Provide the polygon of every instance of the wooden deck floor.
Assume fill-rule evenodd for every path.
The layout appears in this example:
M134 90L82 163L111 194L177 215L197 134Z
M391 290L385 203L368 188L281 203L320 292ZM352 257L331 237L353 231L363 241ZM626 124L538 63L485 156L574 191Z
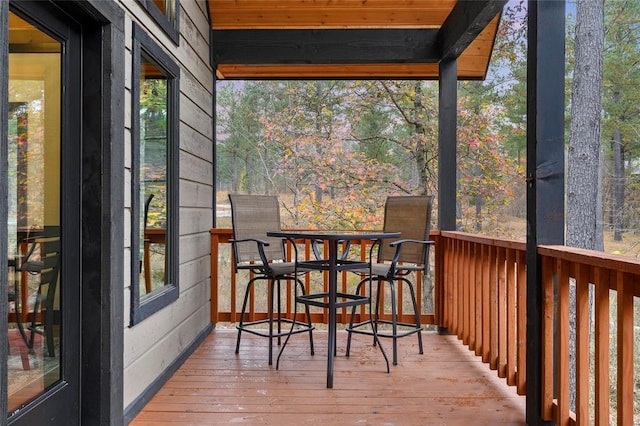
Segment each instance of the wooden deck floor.
M214 331L157 394L131 424L136 426L178 423L182 425L208 425L232 423L290 425L312 424L318 426L338 424L347 425L525 425L525 399L520 396L453 336L445 336L432 332L424 332L424 354L419 356L416 337L400 339L399 362L387 375L382 356L377 348L372 347L367 336L354 336L350 358L344 356L346 332L338 332L338 355L335 361L334 388L326 389L327 332L314 331L315 355L310 355L307 334L294 336L287 347L278 370L267 365L266 339L244 333L239 355L235 355L235 330L220 329ZM386 339L382 343L390 356L391 342Z

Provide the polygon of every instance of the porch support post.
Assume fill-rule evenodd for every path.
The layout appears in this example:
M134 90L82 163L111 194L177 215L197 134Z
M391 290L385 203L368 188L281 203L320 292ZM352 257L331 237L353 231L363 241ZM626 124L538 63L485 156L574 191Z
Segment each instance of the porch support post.
M6 417L8 404L7 397L7 374L8 339L7 335L8 297L6 287L2 286L0 293L0 335L0 351L3 355L0 359L0 379L0 416ZM9 6L7 1L0 1L0 117L8 117L8 12ZM6 158L7 160L7 144L3 141L7 140L8 126L0 125L0 141L4 142L0 144L0 177L0 199L6 200L8 188ZM7 227L3 226L0 235L0 253L7 253ZM7 203L3 201L0 205L0 223L7 224ZM0 276L8 277L7 262L3 260L0 264Z
M438 230L456 230L456 180L457 172L456 168L457 122L457 60L440 61L439 94L439 119L438 154Z
M550 424L542 420L542 309L541 267L537 251L538 244L564 244L564 130L565 0L528 0L528 22L527 131L527 291L526 417L528 425Z
M212 228L217 228L217 210L216 195L218 187L217 176L217 171L218 167L217 160L217 134L216 130L217 126L217 87L218 75L216 58L214 44L213 30L209 30L209 42L210 52L209 59L213 72L212 107L212 159L212 189L213 193L212 208Z
M212 207L212 220L211 224L212 228L217 228L217 209L216 196L218 187L217 186L217 171L218 167L217 160L217 134L216 130L217 128L216 119L217 115L216 111L217 105L217 65L211 61L213 69L213 78L212 101L212 130L213 128L212 137L212 188L213 192Z

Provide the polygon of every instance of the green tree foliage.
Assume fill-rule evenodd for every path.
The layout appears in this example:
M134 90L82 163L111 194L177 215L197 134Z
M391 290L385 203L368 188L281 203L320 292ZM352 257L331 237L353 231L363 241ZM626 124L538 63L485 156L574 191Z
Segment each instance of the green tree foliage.
M518 163L518 159L509 156L505 148L506 134L500 132L498 123L504 118L504 114L499 107L488 104L476 105L474 109L459 108L458 121L458 198L468 209L462 209L460 223L461 229L470 232L481 232L487 226L496 233L505 232L500 227L498 212L513 199L519 185L523 185L524 166ZM473 107L473 103L469 99L462 103Z
M605 2L605 42L604 61L602 138L608 165L605 171L606 190L608 213L604 218L613 229L615 240L621 240L624 229L637 226L640 220L636 212L640 206L637 193L638 157L640 153L639 137L640 133L640 93L637 89L640 83L640 2L635 1L615 1Z
M147 78L141 81L140 106L140 184L143 190L143 194L140 202L144 203L147 196L153 195L155 208L149 211L147 225L151 227L166 227L166 187L167 165L167 142L168 134L167 130L168 96L166 78Z
M400 177L408 184L405 189L409 193L434 194L437 186L437 139L438 135L437 124L438 119L437 108L437 84L433 82L413 81L371 81L367 82L355 82L352 86L358 103L353 107L354 121L359 124L355 129L353 136L359 143L360 149L369 155L374 148L378 158L396 165L401 171ZM370 124L373 119L385 120L374 126Z
M287 105L268 119L263 117L264 133L264 143L275 147L282 155L274 164L275 175L293 197L289 211L295 225L305 227L367 228L372 221L379 220L376 216L380 197L393 190L393 185L399 185L394 179L393 166L371 158L356 149L356 145L350 138L351 126L345 111L345 82L309 81L288 84L286 93Z
M219 110L218 121L220 135L218 143L219 180L231 191L285 193L293 199L287 206L293 225L303 227L369 228L380 223L383 200L388 194L437 193L438 94L436 82L410 81L359 81L347 82L325 81L247 82L243 87L222 87L218 94ZM508 132L501 132L506 117L502 110L491 106L498 96L494 93L488 97L482 97L480 88L468 86L468 95L460 99L461 122L459 136L459 178L460 198L473 208L473 229L483 229L483 221L496 224L496 212L509 200L521 169L509 157L509 151L503 147ZM254 176L261 167L264 186L258 185ZM462 225L468 226L464 207Z
M270 91L274 87L262 85L258 82L248 82L240 86L229 85L220 87L217 94L218 102L217 124L218 128L217 163L219 170L219 181L226 183L228 189L234 192L242 191L247 193L260 192L269 193L270 189L269 159L271 152L264 147L258 150L262 137L262 129L261 118L277 107L278 101L277 93Z

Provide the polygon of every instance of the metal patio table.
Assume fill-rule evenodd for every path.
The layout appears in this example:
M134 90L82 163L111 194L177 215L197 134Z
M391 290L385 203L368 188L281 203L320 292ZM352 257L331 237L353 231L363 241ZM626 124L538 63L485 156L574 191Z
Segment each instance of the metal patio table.
M327 380L327 388L333 388L334 358L336 351L336 330L337 324L336 313L337 309L370 303L370 297L356 294L337 292L337 281L338 272L347 270L367 268L370 262L347 260L342 258L339 254L338 248L341 243L357 240L377 240L389 238L399 238L401 234L397 232L365 231L333 231L314 230L312 231L289 231L267 232L267 236L283 238L293 241L303 239L315 242L326 241L328 245L328 255L325 259L298 261L298 268L305 270L329 271L328 293L314 293L296 296L296 302L328 309L329 318L328 329ZM374 327L374 337L383 355L387 365L387 372L389 372L389 362L382 346L378 340ZM285 341L278 357L278 361L286 345Z

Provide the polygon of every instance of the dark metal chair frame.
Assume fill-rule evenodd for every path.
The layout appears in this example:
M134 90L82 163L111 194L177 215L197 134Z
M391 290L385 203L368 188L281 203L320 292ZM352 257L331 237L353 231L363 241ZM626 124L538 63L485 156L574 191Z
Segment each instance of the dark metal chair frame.
M426 276L428 272L429 248L434 242L429 239L432 204L433 196L399 196L397 197L388 197L385 206L384 232L401 232L401 239L394 241L379 241L370 248L370 258L373 259L374 251L377 247L377 263L371 263L370 270L353 271L367 276L360 281L356 288L356 294L361 294L362 287L366 282L377 281L376 298L373 321L365 321L354 324L355 306L352 311L349 325L346 329L348 334L346 353L349 356L352 333L374 335L373 330L364 327L373 323L378 338L391 338L393 342L393 364L397 365L398 355L397 342L399 338L414 334L418 335L419 353L424 353L421 333L423 329L417 304L414 285L408 278L412 273L420 271ZM411 298L415 319L413 323L398 321L396 281L406 284ZM391 320L380 318L380 303L384 282L390 286L391 306ZM381 324L391 325L391 332L386 332L376 328Z
M308 306L305 311L307 322L296 320L297 311L294 306L294 318L283 317L281 302L281 287L283 282L293 280L304 295L304 284L297 274L305 271L296 270L296 262L286 262L285 240L266 236L266 231L280 231L279 201L276 196L229 194L232 215L233 235L232 243L234 262L234 272L237 273L242 270L248 271L254 276L247 282L239 321L236 326L238 332L235 353L239 353L242 331L269 338L269 354L268 363L272 366L273 356L273 341L276 337L279 345L281 344L281 337L290 334L290 327L282 328L283 323L295 328L292 334L309 333L311 355L314 354L313 336L312 332L314 328ZM255 283L261 281L268 281L268 318L251 321L244 321L248 300ZM268 330L255 327L261 324L268 324ZM297 249L293 243L294 258L297 258ZM274 302L278 303L274 310Z
M30 308L21 305L20 288L21 278L15 278L14 283L14 291L11 298L14 303L17 328L29 350L33 352L35 334L40 334L45 337L46 347L46 356L55 357L55 348L53 328L54 322L54 305L59 273L60 253L60 240L57 226L51 229L45 229L43 236L29 237L21 242L29 244L28 252L20 259L15 259L11 265L17 276L22 276L23 271L33 276L39 274L40 278L36 292L33 307L28 311L26 329L22 319L22 310ZM33 259L35 251L39 252L39 259Z

